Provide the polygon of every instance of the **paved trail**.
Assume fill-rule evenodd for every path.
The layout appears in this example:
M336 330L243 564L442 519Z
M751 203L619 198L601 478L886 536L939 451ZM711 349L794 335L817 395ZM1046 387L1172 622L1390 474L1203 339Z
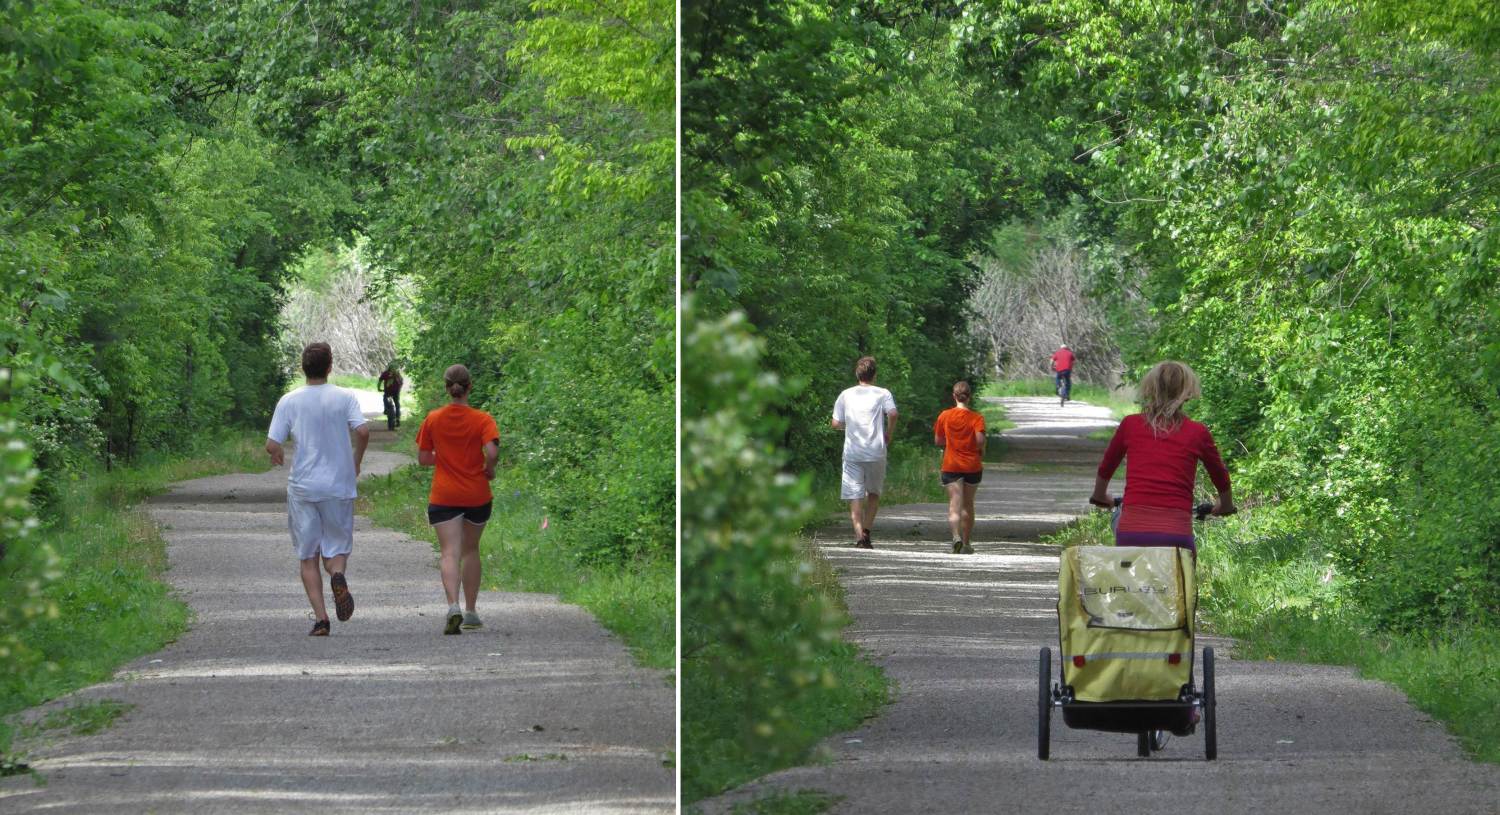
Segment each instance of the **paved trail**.
M824 745L831 761L780 772L704 806L707 812L726 812L733 803L779 790L817 789L842 796L837 813L1137 813L1150 811L1236 813L1500 813L1500 768L1467 762L1451 739L1388 685L1356 678L1348 668L1228 660L1231 643L1200 638L1218 651L1219 760L1204 763L1202 736L1173 739L1164 752L1150 759L1135 758L1135 736L1070 730L1053 716L1052 761L1035 758L1037 652L1041 645L1056 646L1056 548L1026 541L1084 511L1103 442L1083 438L1109 421L1108 412L1075 402L1061 409L1052 398L1002 399L1017 428L1005 433L1006 461L988 466L977 504L976 555L951 556L944 505L884 507L876 524L875 551L853 550L846 527L824 535L824 552L840 571L853 617L852 636L896 683L896 701L858 730L830 738Z
M636 667L623 645L587 614L548 595L484 592L478 604L487 628L457 636L441 636L444 603L431 546L359 520L348 576L358 605L352 621L334 624L331 638L310 638L311 615L299 583L286 529L284 468L263 474L212 477L181 483L149 506L169 542L170 580L197 614L191 629L168 648L125 666L115 680L83 690L47 709L85 700L116 699L136 707L105 733L34 745L34 764L49 780L42 788L23 778L0 779L0 812L162 813L394 812L659 813L673 810L674 774L663 764L674 744L673 691L664 673ZM408 459L373 449L365 459L365 474L388 472Z

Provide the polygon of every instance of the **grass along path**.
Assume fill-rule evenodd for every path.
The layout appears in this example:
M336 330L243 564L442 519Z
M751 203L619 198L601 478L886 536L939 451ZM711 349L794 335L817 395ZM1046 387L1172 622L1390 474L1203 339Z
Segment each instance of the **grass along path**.
M191 617L188 607L175 596L164 578L167 570L166 541L140 505L145 499L163 492L172 481L236 472L263 472L269 469L259 431L242 431L204 441L197 449L176 455L147 457L105 473L102 469L64 487L50 508L52 519L33 540L35 545L50 548L57 556L56 580L48 586L48 596L56 605L56 615L25 631L25 643L43 658L21 672L0 677L0 764L17 764L25 759L10 752L19 727L32 736L70 726L67 708L54 711L40 723L21 723L14 714L110 677L119 665L171 642L185 630ZM6 577L0 572L0 594L4 594ZM87 717L89 708L84 706L76 716Z
M693 765L691 773L685 772L682 791L687 813L699 812L693 803L774 771L801 763L826 761L828 756L818 745L830 734L853 728L887 704L893 687L885 674L854 644L843 639L826 644L817 655L814 668L824 673L828 681L808 687L803 695L791 700L776 700L796 729L783 731L778 741L779 754L748 748L739 731L742 719L736 712L748 706L764 706L766 701L746 698L746 691L705 671L684 671L683 708L693 713L682 717L682 749ZM832 565L810 538L806 538L800 555L810 578L806 581L809 603L816 596L827 600L847 624L848 618L843 589ZM819 798L793 795L754 805L746 812L777 813L815 812L820 810L803 808Z

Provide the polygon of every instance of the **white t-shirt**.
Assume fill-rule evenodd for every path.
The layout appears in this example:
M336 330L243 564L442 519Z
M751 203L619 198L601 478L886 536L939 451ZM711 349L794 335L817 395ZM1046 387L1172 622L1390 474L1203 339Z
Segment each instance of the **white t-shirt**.
M832 418L843 424L845 433L843 460L853 462L881 461L887 458L885 435L885 415L898 412L891 392L875 385L860 385L845 389L838 397L833 410Z
M319 501L337 499L351 499L357 496L352 444L349 432L367 423L356 394L327 383L319 385L306 385L282 397L276 406L268 433L269 439L284 444L290 435L295 441L295 451L288 483L288 495L302 501Z

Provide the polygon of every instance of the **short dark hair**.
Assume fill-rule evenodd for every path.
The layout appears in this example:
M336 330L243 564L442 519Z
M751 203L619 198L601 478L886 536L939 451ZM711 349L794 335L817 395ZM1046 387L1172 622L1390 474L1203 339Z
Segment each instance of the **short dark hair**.
M876 361L874 357L870 356L863 356L857 362L855 368L855 374L858 381L862 383L867 383L871 382L875 379L877 370Z
M304 373L308 378L326 378L331 370L332 360L332 354L330 344L323 342L316 342L308 344L303 350L301 357L301 366Z

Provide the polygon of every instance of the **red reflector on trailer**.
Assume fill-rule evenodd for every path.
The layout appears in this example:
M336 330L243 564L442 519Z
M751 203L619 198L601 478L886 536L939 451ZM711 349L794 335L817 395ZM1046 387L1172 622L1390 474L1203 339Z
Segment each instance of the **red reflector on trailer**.
M1073 657L1073 663L1075 667L1080 668L1084 667L1086 661L1084 656L1079 655Z
M1181 653L1172 653L1168 655L1168 660L1169 664L1175 665L1180 664L1181 660Z

